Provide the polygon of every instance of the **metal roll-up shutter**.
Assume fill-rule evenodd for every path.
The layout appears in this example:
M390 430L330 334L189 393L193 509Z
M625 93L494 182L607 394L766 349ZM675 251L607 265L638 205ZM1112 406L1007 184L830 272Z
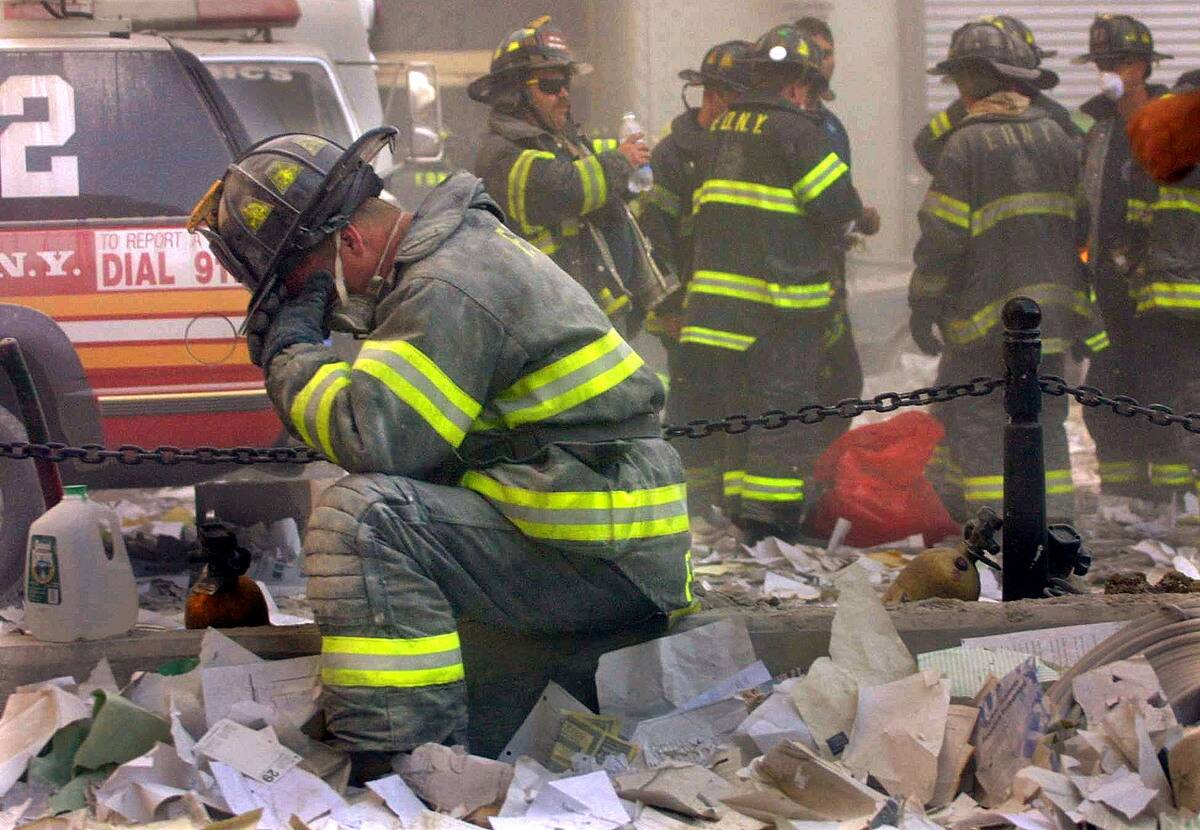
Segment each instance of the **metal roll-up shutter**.
M1097 13L1131 14L1149 26L1154 36L1156 49L1176 59L1160 63L1155 69L1154 80L1170 85L1183 72L1200 68L1200 2L1146 2L1142 0L1075 2L1068 0L1046 0L1036 3L995 0L924 0L925 29L924 38L926 64L931 67L946 56L952 32L965 22L987 15L1003 13L1019 18L1031 28L1042 49L1058 50L1058 55L1045 61L1044 65L1058 73L1063 81L1049 94L1063 104L1074 109L1098 92L1097 70L1094 65L1072 66L1070 59L1087 51L1088 28ZM926 103L931 114L943 109L956 97L955 87L929 75L926 84Z

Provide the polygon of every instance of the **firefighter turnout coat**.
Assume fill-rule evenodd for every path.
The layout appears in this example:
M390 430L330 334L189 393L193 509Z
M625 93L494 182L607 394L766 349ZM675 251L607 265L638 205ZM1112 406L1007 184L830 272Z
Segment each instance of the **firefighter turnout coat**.
M833 311L837 244L849 224L861 215L862 205L850 182L847 163L834 151L819 113L809 112L780 97L750 94L739 101L711 125L702 181L693 198L695 229L693 272L688 285L681 343L707 352L707 359L688 362L704 375L698 382L726 389L725 413L792 408L813 398L823 360L821 343ZM726 499L741 499L735 512L755 521L786 523L803 511L807 475L821 447L779 436L782 430L755 430L743 437L718 461Z
M644 613L666 616L692 605L687 496L678 455L659 435L663 386L579 285L529 242L510 231L478 178L459 171L424 201L396 256L397 284L377 307L375 328L351 363L325 345L300 344L283 351L269 366L266 389L291 433L353 474L331 490L314 515L305 539L310 591L324 643L324 678L333 732L359 749L410 749L421 741L446 739L452 730L429 726L465 715L465 690L455 617L468 611L513 629L582 630L627 625L622 597L643 597ZM573 595L598 567L606 574L613 602L579 605Z
M479 153L475 170L504 209L510 228L528 240L584 286L604 312L615 321L627 318L631 311L643 315L647 309L634 309L644 287L655 281L648 253L639 231L635 229L623 202L633 170L616 148L597 152L581 137L574 141L554 134L515 115L494 108L489 118L489 129Z

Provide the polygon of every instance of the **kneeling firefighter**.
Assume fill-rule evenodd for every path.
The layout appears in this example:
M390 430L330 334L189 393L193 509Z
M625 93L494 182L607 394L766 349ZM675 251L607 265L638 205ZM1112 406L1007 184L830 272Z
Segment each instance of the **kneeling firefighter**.
M459 171L436 188L413 214L375 198L382 187L368 161L396 135L393 127L371 130L346 150L317 135L289 134L266 139L238 158L195 209L189 225L206 236L223 265L253 292L247 325L251 357L264 369L268 394L290 432L350 472L322 495L309 523L304 545L311 603L323 640L323 705L334 742L358 754L359 768L425 742L465 741L467 695L457 622L463 618L519 632L596 633L667 619L693 606L685 491L679 456L659 435L663 387L583 289L536 248L507 229L502 213L473 175ZM354 363L344 362L326 341L332 327L366 337Z

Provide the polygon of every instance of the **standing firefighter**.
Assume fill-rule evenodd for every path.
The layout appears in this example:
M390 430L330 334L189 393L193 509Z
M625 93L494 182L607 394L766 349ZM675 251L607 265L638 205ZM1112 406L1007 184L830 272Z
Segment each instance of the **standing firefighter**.
M435 189L414 216L375 198L382 185L367 162L396 131L379 127L345 151L321 137L293 134L266 139L235 162L192 214L226 268L254 292L248 324L252 357L264 368L268 392L289 431L351 472L323 494L307 528L305 546L310 598L322 636L324 704L330 731L339 743L357 753L391 753L466 736L466 692L457 621L464 618L515 631L590 634L666 618L692 604L685 489L678 455L658 436L662 386L583 290L537 249L504 227L501 212L475 177L460 171ZM354 363L346 363L325 341L331 326L367 337Z
M939 384L1001 373L1001 310L1008 299L1021 294L1041 303L1046 371L1060 374L1064 350L1083 337L1098 349L1106 338L1097 328L1078 259L1081 225L1077 219L1078 145L1022 92L1041 75L1029 45L987 22L973 22L958 30L948 58L929 71L952 78L967 107L967 115L947 137L919 216L922 234L914 253L915 267L909 290L911 335L921 349L932 356L944 348L932 332L937 325L945 345L938 373ZM962 499L947 499L958 519L982 506L1001 507L1003 490L1002 435L1005 416L998 400L948 408L942 415L952 470ZM1073 513L1073 489L1064 422L1067 410L1065 398L1047 398L1044 420L1048 507L1050 516L1067 520Z
M968 115L966 103L959 97L947 109L940 112L918 133L913 142L913 147L919 161L926 171L933 174L937 159L950 133ZM1069 110L1041 91L1051 89L1059 83L1059 76L1052 71L1043 69L1040 77L1035 84L1022 84L1021 92L1031 99L1031 104L1050 116L1072 138L1081 139L1084 133L1075 122ZM1057 50L1044 50L1037 44L1032 30L1019 19L1006 15L983 17L980 22L989 23L1021 41L1032 50L1035 59L1034 65L1040 68L1042 61L1057 55Z
M1100 388L1120 390L1142 399L1148 390L1141 383L1162 368L1157 362L1140 365L1141 344L1154 335L1135 315L1136 301L1132 293L1132 277L1145 263L1157 187L1132 156L1124 125L1143 104L1167 91L1166 87L1147 83L1156 61L1170 57L1156 52L1150 30L1139 21L1125 15L1097 16L1089 31L1089 51L1074 61L1096 63L1102 91L1084 104L1081 110L1096 121L1086 138L1083 166L1083 187L1090 215L1086 254L1097 301L1113 346L1092 363L1087 380ZM1173 440L1163 430L1130 420L1112 418L1110 413L1086 409L1083 415L1096 444L1103 494L1163 500L1191 484L1191 475Z
M700 108L688 108L673 120L669 134L655 147L651 157L654 179L654 186L638 199L639 222L653 245L653 253L663 271L676 275L685 284L692 272L693 216L692 194L701 183L699 170L710 127L749 86L749 68L742 62L754 45L746 41L730 41L713 46L704 56L700 70L683 70L678 74L685 83L684 99L689 86L700 86L704 90ZM649 327L660 336L668 357L670 384L667 406L668 422L677 423L696 408L688 403L689 382L701 381L701 394L710 384L700 374L683 372L681 361L691 350L681 350L678 341L682 318L682 294L676 294L658 307Z
M649 162L649 152L640 135L631 135L615 148L597 153L570 116L570 85L573 78L591 72L591 65L575 61L560 30L545 16L509 34L495 51L489 73L467 87L472 99L492 106L487 133L474 168L504 208L509 226L547 255L585 287L608 316L623 330L634 328L672 289L648 254L648 247L623 200L631 196L628 187L633 170Z
M712 124L704 180L695 195L695 238L693 275L689 283L681 346L691 352L683 362L693 388L707 387L713 394L704 414L791 409L814 398L818 376L825 362L822 340L831 319L837 244L846 225L862 217L862 206L849 181L847 165L833 149L819 114L809 109L812 97L825 88L820 47L791 26L778 26L759 39L750 58L755 88ZM797 539L806 509L806 482L821 445L777 430L755 430L725 441L721 453L692 441L686 449L690 485L698 487L709 502L717 500L716 483L722 483L727 510L751 539L769 535Z
M1134 273L1130 284L1135 304L1133 362L1139 377L1139 400L1165 403L1182 412L1200 412L1200 381L1195 364L1200 344L1200 167L1194 167L1179 180L1159 186L1154 203L1145 260ZM1159 497L1196 487L1195 473L1200 470L1200 444L1195 437L1179 430L1156 429L1150 449L1151 484ZM1172 93L1181 96L1200 90L1200 70L1181 75Z

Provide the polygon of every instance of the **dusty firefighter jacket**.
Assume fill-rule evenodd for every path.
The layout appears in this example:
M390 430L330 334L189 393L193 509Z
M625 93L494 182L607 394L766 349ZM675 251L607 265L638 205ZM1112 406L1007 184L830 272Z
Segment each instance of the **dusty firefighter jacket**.
M796 324L819 336L831 314L834 295L832 277L837 265L838 243L849 223L861 216L862 205L850 182L847 165L833 150L820 113L809 113L780 97L751 95L740 100L710 127L711 140L705 157L703 181L692 197L696 236L692 276L686 290L687 312L681 342L745 353L760 337L776 335L774 316L756 313L763 309L797 315Z
M1200 319L1200 166L1178 182L1158 185L1156 197L1151 206L1151 217L1144 260L1131 277L1131 293L1137 315L1159 311L1191 319Z
M1097 95L1083 104L1081 110L1095 121L1085 140L1082 167L1082 188L1088 210L1089 226L1086 242L1087 259L1099 309L1114 341L1125 346L1133 338L1131 328L1135 311L1131 281L1134 273L1145 261L1150 226L1158 187L1132 157L1128 140L1116 104L1103 95ZM1158 97L1168 91L1162 85L1147 85L1151 97Z
M269 366L266 389L290 432L352 472L376 472L467 488L480 494L530 539L580 557L609 559L665 613L692 603L686 495L679 455L659 436L658 413L663 403L663 386L590 299L586 292L541 253L502 224L502 214L475 177L461 171L439 186L424 202L396 255L397 285L378 305L373 331L353 363L343 362L328 345L297 345L282 352Z
M595 145L580 136L569 139L556 135L515 115L494 109L489 118L489 129L479 153L474 170L503 206L509 227L532 243L586 288L601 309L613 320L642 317L649 309L638 305L657 302L662 277L651 259L646 241L622 202L633 170L616 148L594 153Z
M920 164L930 175L934 172L938 157L944 146L946 139L967 115L967 107L961 99L956 99L948 108L940 112L918 133L913 142L913 148ZM1075 122L1069 110L1039 90L1031 99L1031 105L1043 111L1063 129L1070 138L1082 140L1084 133Z
M1078 253L1084 226L1078 207L1078 145L1047 114L1016 93L1002 92L985 99L947 138L919 214L921 235L914 253L915 268L909 290L910 307L936 316L948 349L994 348L994 339L1002 332L1001 313L1006 300L1018 295L1030 296L1042 306L1043 353L1061 353L1078 339L1095 352L1107 347L1107 338L1093 310Z
M692 194L700 184L697 167L702 157L708 132L697 123L696 110L689 110L672 120L669 133L653 149L651 163L654 175L654 187L639 196L636 204L639 223L652 245L653 254L661 269L670 271L685 285L691 273L692 259ZM677 312L682 304L683 294L677 291L660 310Z

